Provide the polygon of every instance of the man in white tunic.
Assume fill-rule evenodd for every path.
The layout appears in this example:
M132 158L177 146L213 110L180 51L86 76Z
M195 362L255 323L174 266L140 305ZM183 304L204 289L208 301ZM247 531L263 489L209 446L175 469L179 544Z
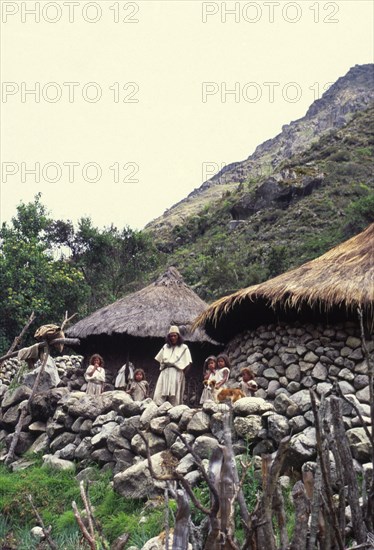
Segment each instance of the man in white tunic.
M185 386L185 370L192 364L192 360L189 348L184 344L178 327L174 325L169 328L165 344L155 358L160 364L160 374L158 378L154 395L154 400L157 405L161 405L163 402L168 401L174 406L183 403L183 398Z

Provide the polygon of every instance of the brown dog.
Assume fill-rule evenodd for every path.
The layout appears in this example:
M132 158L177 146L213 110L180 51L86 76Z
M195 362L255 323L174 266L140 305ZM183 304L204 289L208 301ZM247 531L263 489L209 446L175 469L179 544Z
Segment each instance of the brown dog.
M205 380L203 383L205 387L209 389L211 393L212 399L213 400L218 403L221 403L229 399L230 399L232 403L236 402L239 398L246 397L242 390L234 388L230 388L216 389L216 384L215 380Z
M216 397L217 402L223 402L229 399L230 399L232 403L234 403L238 400L244 397L245 397L245 395L242 390L234 388L226 388L224 389L218 390Z

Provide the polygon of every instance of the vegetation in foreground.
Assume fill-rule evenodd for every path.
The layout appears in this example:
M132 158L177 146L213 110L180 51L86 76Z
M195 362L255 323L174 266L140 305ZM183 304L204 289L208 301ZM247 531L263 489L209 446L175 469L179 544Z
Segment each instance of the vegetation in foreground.
M38 524L27 497L31 494L33 502L45 524L52 527L51 536L61 550L78 550L87 548L74 516L71 504L73 500L77 503L79 511L83 509L78 482L75 478L75 473L71 471L58 471L43 467L38 459L34 465L21 471L10 472L4 465L0 465L0 548L27 550L42 548L30 533L31 528ZM150 539L164 530L165 506L162 498L148 501L125 499L113 491L111 484L111 472L101 472L93 466L94 474L88 484L88 491L99 530L104 539L111 543L123 533L129 533L130 537L127 546L134 545L140 548ZM260 488L260 483L251 466L246 473L246 481L243 486L248 509L252 510L256 503L257 494ZM210 496L208 486L203 481L194 491L197 497L205 506L209 506ZM204 519L204 514L192 507L192 522L198 526ZM176 508L175 500L169 499L169 512L170 526L173 527ZM293 512L289 494L287 494L289 517L289 527L292 531ZM239 528L236 534L239 541L244 541L244 532ZM239 510L236 510L236 521L240 523Z
M74 516L71 504L75 500L79 510L83 509L78 482L73 471L57 472L38 464L21 471L11 472L4 466L0 464L0 548L7 547L8 549L29 550L38 548L38 542L31 537L30 529L38 524L27 497L31 494L35 505L46 526L52 525L51 535L61 550L79 550L87 547L83 540ZM92 481L88 482L88 493L94 509L94 515L103 537L111 543L119 536L126 532L131 534L128 544L141 547L146 541L160 533L163 529L164 508L161 502L145 502L137 500L126 500L114 492L110 484L111 472L103 473L96 469ZM176 510L173 500L170 505L171 511Z

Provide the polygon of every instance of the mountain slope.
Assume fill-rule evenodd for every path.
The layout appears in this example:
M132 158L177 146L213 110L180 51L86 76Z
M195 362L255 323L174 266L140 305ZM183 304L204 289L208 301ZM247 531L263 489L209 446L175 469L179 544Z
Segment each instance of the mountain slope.
M338 79L325 93L321 98L313 103L304 117L283 127L281 133L274 138L260 144L252 155L242 162L237 162L227 166L212 178L193 191L189 196L170 208L160 217L149 223L146 228L154 233L158 239L169 239L173 228L179 224L183 224L186 218L198 214L206 206L220 200L223 194L233 191L239 183L260 178L270 174L279 167L281 163L304 150L330 131L341 127L351 120L355 113L364 109L374 100L374 82L373 63L354 67L343 77Z
M270 176L254 178L235 185L213 204L204 207L198 215L189 216L184 222L169 230L167 239L156 230L154 234L160 249L165 253L164 262L176 266L201 297L208 300L269 278L318 256L361 230L374 220L374 189L373 166L374 140L374 104L367 109L356 113L350 123L340 129L329 132L303 151L294 155L280 163Z

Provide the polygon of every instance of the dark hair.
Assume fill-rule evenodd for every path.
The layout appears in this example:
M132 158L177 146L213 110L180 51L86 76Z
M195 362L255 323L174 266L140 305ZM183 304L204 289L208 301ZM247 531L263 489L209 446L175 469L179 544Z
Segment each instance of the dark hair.
M99 359L100 363L100 365L103 369L105 364L103 359L101 355L97 354L93 354L90 359L89 361L89 365L93 365L93 363L95 359Z
M255 377L251 369L247 367L241 369L240 373L242 376L245 372L246 373L250 376L250 380L254 380Z
M217 367L217 357L212 355L210 356L209 356L205 359L204 364L204 369L206 369L208 368L208 364L210 360L213 360L215 363Z
M180 345L183 344L184 341L180 334L176 333L177 335L178 336L176 345ZM168 334L165 339L168 346L173 347L173 346L170 341L170 334Z
M223 353L220 353L217 357L217 365L220 358L224 360L225 364L225 368L226 367L229 369L231 369L231 364L228 355Z
M143 369L139 368L138 368L134 370L134 378L135 380L135 376L137 373L141 373L143 377L143 380L145 380L145 373Z

